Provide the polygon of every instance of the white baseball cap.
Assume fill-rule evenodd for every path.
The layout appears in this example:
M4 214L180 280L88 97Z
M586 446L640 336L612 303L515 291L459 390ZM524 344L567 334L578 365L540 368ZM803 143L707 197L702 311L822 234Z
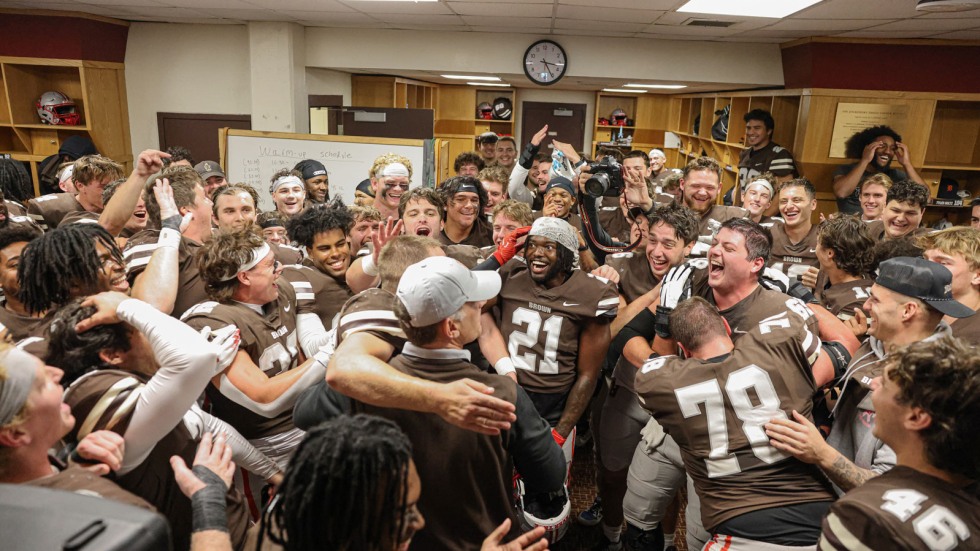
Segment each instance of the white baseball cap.
M408 267L402 275L396 293L410 315L412 327L423 327L435 324L458 312L466 302L486 301L498 295L501 287L501 280L497 271L471 271L453 258L438 256L427 258Z

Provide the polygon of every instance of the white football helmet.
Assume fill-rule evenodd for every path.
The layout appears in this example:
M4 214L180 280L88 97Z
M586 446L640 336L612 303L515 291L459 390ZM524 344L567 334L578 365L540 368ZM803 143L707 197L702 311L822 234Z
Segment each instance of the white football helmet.
M560 494L539 495L525 503L525 494L523 480L517 479L518 504L518 515L522 526L522 530L526 532L540 526L545 528L545 538L552 544L560 540L566 533L570 525L571 502L568 493L567 486L563 486Z
M36 103L36 108L39 116L44 123L55 125L78 125L80 121L80 115L77 110L76 103L63 93L56 91L47 91L40 96Z

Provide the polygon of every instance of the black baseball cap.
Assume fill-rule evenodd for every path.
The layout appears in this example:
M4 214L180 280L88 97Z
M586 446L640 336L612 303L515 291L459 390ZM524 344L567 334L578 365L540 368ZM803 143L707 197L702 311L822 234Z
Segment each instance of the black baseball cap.
M485 132L478 136L478 141L480 144L487 143L496 143L499 138L497 134L493 132Z
M946 267L923 258L909 257L897 257L882 262L879 266L879 274L875 282L879 285L900 294L919 299L946 315L956 318L963 318L975 315L975 311L952 298L951 292L952 274Z

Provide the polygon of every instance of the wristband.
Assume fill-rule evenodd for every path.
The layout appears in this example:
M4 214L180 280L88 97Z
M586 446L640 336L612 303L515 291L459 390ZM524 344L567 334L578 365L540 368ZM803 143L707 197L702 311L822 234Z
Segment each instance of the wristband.
M179 248L181 237L179 230L176 230L169 227L165 227L161 229L158 239L157 245L163 247Z
M506 356L497 361L494 365L494 370L500 375L505 375L516 372L516 370L510 357Z
M553 438L555 441L559 446L560 447L564 446L565 443L567 439L563 437L553 428L551 431Z
M226 509L226 496L228 489L223 480L211 470L201 465L192 466L192 471L201 481L205 483L205 487L194 493L191 498L192 506L192 532L199 532L209 530L215 530L228 533Z
M656 309L656 318L655 327L656 335L662 338L667 339L671 337L671 334L669 324L669 317L673 310L674 309L658 305Z
M363 272L367 275L373 277L377 277L379 273L377 266L374 260L373 255L368 255L363 258L361 267Z
M160 220L161 221L161 227L175 230L179 232L180 226L182 221L182 217L178 214L176 214Z

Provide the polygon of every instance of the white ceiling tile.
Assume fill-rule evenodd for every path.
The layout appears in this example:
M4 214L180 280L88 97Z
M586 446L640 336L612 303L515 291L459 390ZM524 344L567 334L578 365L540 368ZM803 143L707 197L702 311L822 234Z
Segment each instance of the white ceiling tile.
M766 27L767 30L811 31L820 34L832 32L838 32L862 29L890 22L892 19L881 19L877 20L863 19L858 20L836 19L802 19L788 18L772 24Z
M647 26L642 32L649 34L689 35L696 38L702 39L708 37L714 37L729 36L743 32L745 30L732 27L725 28L713 27L702 27L654 24Z
M473 16L461 16L462 20L468 25L472 26L491 27L496 29L492 32L500 33L504 29L527 29L531 28L544 29L550 29L551 25L551 18L511 18L504 16L487 16L483 17Z
M636 36L637 32L625 32L608 29L596 29L589 33L590 36L610 37L621 38L632 38ZM581 36L583 35L582 31L573 29L563 29L559 28L554 31L554 35L569 36Z
M293 11L328 12L356 12L354 8L348 6L337 0L277 0L273 1L265 0L241 0L246 3L250 4L254 7L266 9ZM172 4L175 0L161 0ZM196 0L180 0L178 1L192 2ZM215 0L219 2L227 0Z
M896 19L914 17L921 13L915 10L915 0L823 0L823 1L790 16L791 18L818 19L873 19L892 18Z
M443 2L400 2L384 1L380 2L376 1L345 1L344 3L350 8L360 12L373 14L392 13L400 14L433 15L440 14L444 15L453 13ZM275 1L265 0L260 0L267 4L273 4Z
M575 19L590 21L651 23L661 16L665 12L653 10L641 10L610 8L603 7L599 10L594 4L592 7L559 5L557 12L558 18Z
M465 25L460 16L454 15L426 15L414 14L392 13L371 13L373 17L381 21L395 23L403 26L399 28L407 28L403 25L438 25L442 26Z
M226 13L226 17L231 17L235 12L262 9L243 0L162 0L158 3L165 3L170 6L199 9L206 8L220 9Z
M509 28L508 32L519 34L535 35L550 34L551 31L550 24L540 27L531 27ZM485 26L471 25L470 29L475 32L490 33L499 34L502 28L498 26Z
M919 18L933 19L950 18L959 18L966 17L971 18L980 17L980 6L976 9L963 12L917 12L921 14Z
M75 3L82 4L86 4L99 7L116 6L149 6L158 7L171 4L170 2L164 3L159 0L98 0L98 2L84 2L80 1ZM31 2L34 3L51 4L46 0L41 0L38 2ZM65 0L55 0L61 2L65 2Z
M302 22L308 21L315 22L315 26L339 26L348 25L355 26L380 24L378 20L370 15L353 12L348 13L299 11L287 10L282 12Z
M596 23L592 21L569 19L556 19L555 26L556 29L579 31L578 34L586 34L593 35L593 32L583 33L580 31L597 31L612 32L620 34L629 34L639 32L649 25L642 23L633 23L619 22L613 26L605 26L597 29ZM612 36L607 33L598 36Z
M930 37L931 38L955 40L980 40L980 28L976 29L937 34Z
M671 10L683 4L687 0L607 0L602 2L602 7L665 11ZM558 5L590 6L595 8L597 4L595 0L558 0Z
M277 12L272 10L254 9L232 9L210 8L202 8L199 11L211 16L233 18L249 21L297 21L297 17L290 15L285 12Z
M756 36L753 34L745 34L741 35L736 35L729 37L720 37L714 40L720 42L733 42L756 43L782 43L791 40L783 37L776 37Z
M774 39L776 38L789 39L801 38L809 36L814 36L813 32L801 30L774 30L768 28L748 31L734 35L728 38L736 38L745 40L757 37L761 39L765 38Z
M897 21L881 25L874 28L875 31L931 31L933 35L944 31L965 30L980 27L980 18L964 18L953 19L914 19Z
M514 18L539 17L552 17L553 5L545 4L521 3L473 3L452 1L448 3L449 8L459 15L468 16L508 16Z

